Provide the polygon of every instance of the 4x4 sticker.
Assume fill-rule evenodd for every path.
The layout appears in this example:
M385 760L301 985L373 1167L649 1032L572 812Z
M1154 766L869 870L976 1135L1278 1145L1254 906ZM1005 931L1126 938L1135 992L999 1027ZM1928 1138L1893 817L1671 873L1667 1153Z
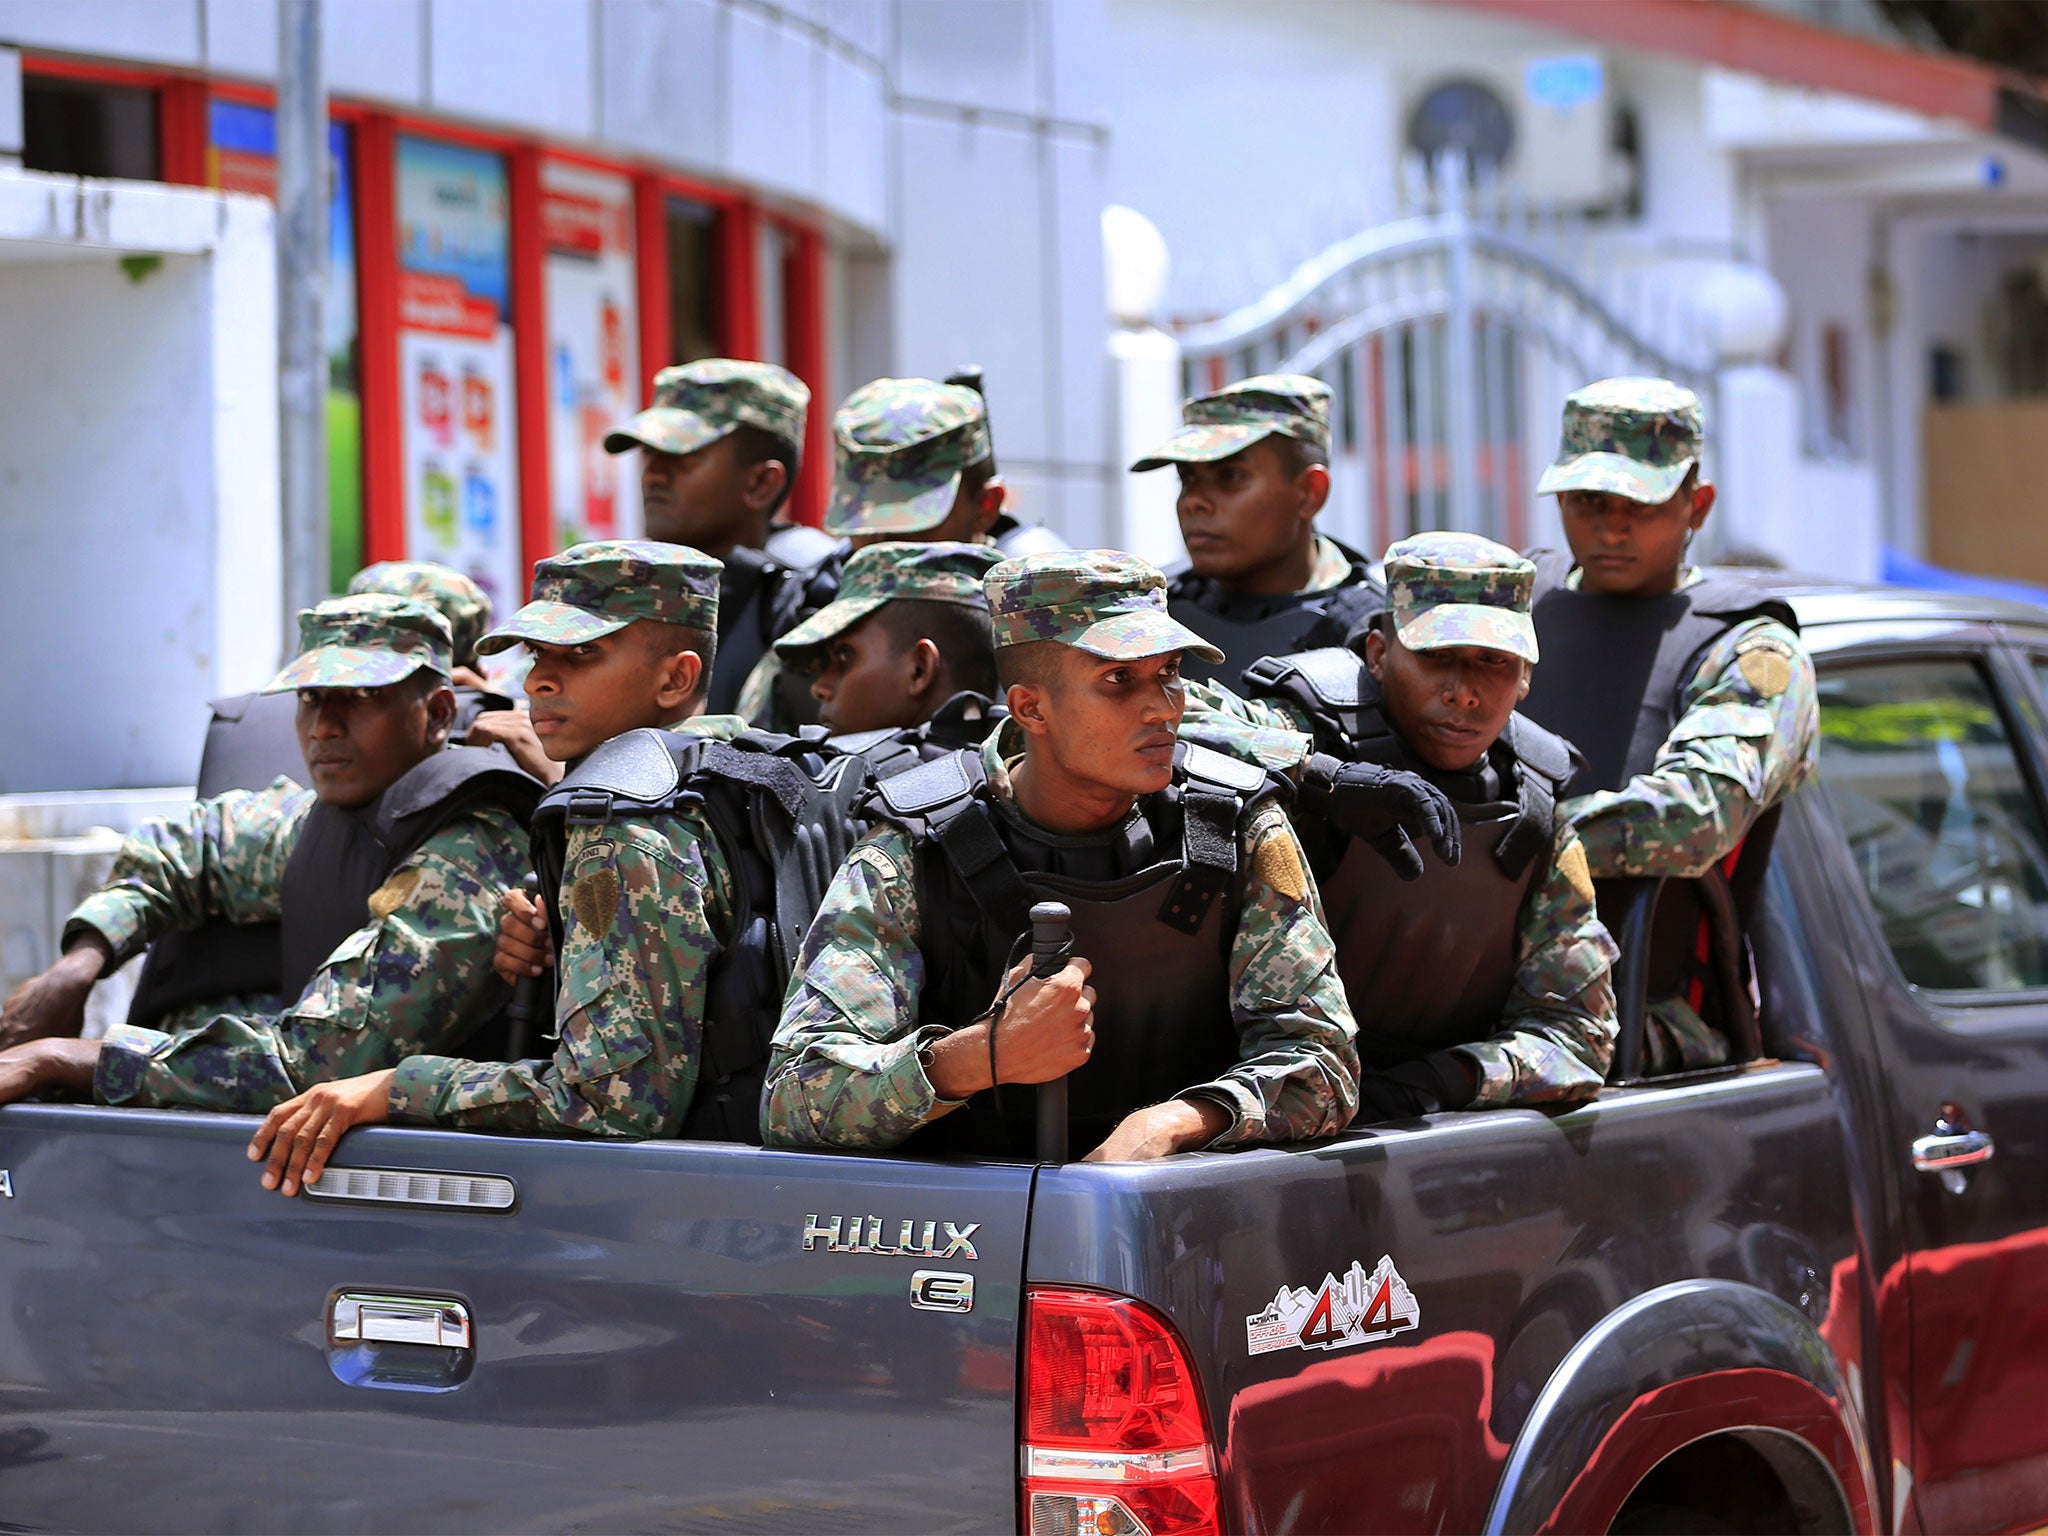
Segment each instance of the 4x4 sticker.
M1342 1349L1384 1339L1419 1326L1419 1307L1412 1291L1399 1274L1389 1256L1383 1256L1371 1274L1356 1260L1342 1278L1327 1274L1319 1289L1282 1286L1265 1310L1246 1319L1248 1352L1255 1355L1291 1348L1331 1350Z

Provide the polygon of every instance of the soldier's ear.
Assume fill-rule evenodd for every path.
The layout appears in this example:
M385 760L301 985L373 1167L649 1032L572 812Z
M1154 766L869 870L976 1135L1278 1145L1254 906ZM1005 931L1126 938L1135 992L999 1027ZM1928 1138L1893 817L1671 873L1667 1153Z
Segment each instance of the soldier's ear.
M1006 692L1006 701L1011 717L1026 734L1045 735L1049 727L1043 709L1045 689L1037 684L1018 682L1010 685Z
M1383 681L1383 677L1387 647L1384 632L1378 624L1374 624L1369 630L1365 638L1365 657L1367 667L1376 681Z
M702 658L694 650L681 650L665 658L657 683L655 704L664 711L680 710L697 698L703 678Z
M452 687L444 684L433 689L426 698L428 740L445 742L452 730L456 712L456 700Z
M1689 527L1695 532L1702 526L1717 499L1717 488L1710 482L1701 479L1694 487L1689 517Z
M1517 694L1517 703L1526 699L1531 690L1533 676L1534 664L1523 660L1521 678Z
M1331 476L1327 465L1311 464L1303 469L1297 479L1296 484L1302 496L1301 509L1304 518L1312 518L1320 513L1327 501L1331 487Z
M920 637L906 652L910 665L909 686L913 694L920 695L928 691L935 685L943 666L943 659L936 644L929 637Z

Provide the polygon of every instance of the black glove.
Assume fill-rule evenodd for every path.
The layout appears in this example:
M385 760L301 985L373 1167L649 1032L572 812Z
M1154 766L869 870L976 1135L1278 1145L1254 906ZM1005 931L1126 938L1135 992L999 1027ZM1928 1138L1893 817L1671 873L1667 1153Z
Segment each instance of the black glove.
M1382 1071L1362 1073L1359 1085L1359 1108L1353 1122L1361 1124L1415 1118L1442 1110L1463 1109L1475 1095L1469 1068L1451 1052L1444 1051Z
M1412 838L1428 840L1446 865L1457 865L1461 850L1459 822L1454 805L1444 793L1418 775L1365 763L1345 763L1324 753L1306 759L1299 779L1303 806L1322 814L1333 827L1372 845L1404 880L1416 880L1425 870Z

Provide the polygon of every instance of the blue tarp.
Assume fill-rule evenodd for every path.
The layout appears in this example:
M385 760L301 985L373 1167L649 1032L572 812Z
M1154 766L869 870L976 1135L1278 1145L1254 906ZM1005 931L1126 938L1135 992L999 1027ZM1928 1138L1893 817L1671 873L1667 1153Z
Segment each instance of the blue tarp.
M2048 607L2048 589L2021 582L1949 570L1914 559L1887 545L1883 552L1881 578L1885 583L2005 599Z

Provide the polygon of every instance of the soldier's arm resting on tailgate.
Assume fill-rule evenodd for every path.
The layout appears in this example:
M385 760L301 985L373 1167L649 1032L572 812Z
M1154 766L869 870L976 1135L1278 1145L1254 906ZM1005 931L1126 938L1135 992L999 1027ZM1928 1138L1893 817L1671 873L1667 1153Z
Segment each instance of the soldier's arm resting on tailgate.
M1570 827L1560 827L1548 874L1528 892L1521 915L1515 987L1505 1010L1502 1029L1487 1040L1452 1049L1476 1070L1475 1090L1466 1107L1483 1108L1558 1102L1590 1097L1602 1087L1611 1061L1618 1028L1611 970L1619 952L1595 910L1593 888L1584 855Z
M1356 1108L1359 1068L1354 1021L1337 972L1334 948L1303 853L1283 808L1271 803L1255 812L1243 841L1246 869L1231 962L1232 1012L1240 1032L1240 1061L1215 1081L1189 1089L1182 1097L1199 1097L1221 1105L1231 1118L1210 1146L1297 1140L1336 1133L1349 1123Z
M495 1014L506 993L490 970L497 925L496 893L517 884L526 871L525 835L511 814L490 807L473 813L436 832L369 900L368 922L338 945L295 1002L279 1015L218 1015L193 1034L175 1036L122 1024L109 1031L94 1075L94 1094L103 1103L136 1107L177 1106L262 1114L310 1086L388 1067L410 1054L457 1045Z
M1650 770L1618 789L1579 797L1562 806L1581 839L1595 877L1650 874L1692 878L1733 852L1760 814L1800 786L1815 769L1818 733L1817 693L1811 658L1796 636L1775 620L1757 619L1735 627L1710 646L1682 701L1683 711Z
M886 1151L990 1085L989 1024L965 1019L918 1026L923 961L918 951L921 928L908 838L887 827L856 846L835 877L800 953L771 1052L760 1122L767 1145ZM1006 981L1019 983L1004 1010L997 1032L994 1069L1003 1083L1030 1084L1058 1077L1086 1062L1093 989L1087 985L1089 961L1078 957L1051 979L1026 979L1028 960L1012 970Z
M62 959L17 989L0 1014L0 1046L54 1034L76 1035L83 1022L83 1007L94 983L140 953L153 940L174 930L195 928L211 918L253 923L277 918L283 870L313 793L281 778L261 792L237 790L193 805L182 816L151 821L124 839L105 884L70 913L61 938Z
M566 862L565 906L569 906L557 1003L560 1042L551 1061L482 1063L435 1055L414 1055L391 1068L315 1087L271 1111L249 1146L250 1159L268 1162L262 1183L289 1195L317 1176L343 1133L354 1125L391 1121L503 1132L645 1137L675 1133L694 1089L707 968L730 929L730 896L724 874L703 851L710 835L693 816L615 823L570 845Z

